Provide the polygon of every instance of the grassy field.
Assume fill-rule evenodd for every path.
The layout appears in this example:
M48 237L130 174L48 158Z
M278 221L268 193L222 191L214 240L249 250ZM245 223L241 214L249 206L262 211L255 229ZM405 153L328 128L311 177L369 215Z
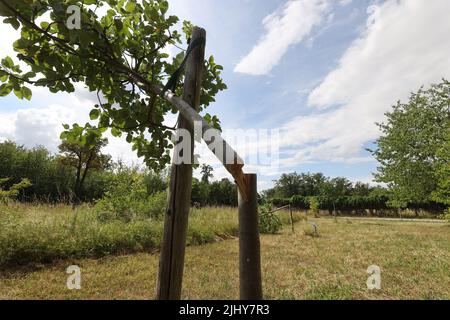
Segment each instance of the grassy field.
M287 226L278 235L265 235L261 236L264 297L268 299L450 299L450 225L441 223L355 220L316 218L296 223L294 234ZM158 261L157 252L104 257L99 259L68 259L48 265L11 269L0 272L0 299L150 299L154 298ZM188 299L237 299L239 295L238 288L238 239L231 239L187 248L183 298ZM82 290L67 290L66 285L67 275L64 270L71 264L80 265L82 272ZM369 291L366 286L368 266L374 264L381 268L381 290ZM304 231L311 221L317 222L320 236L315 238L305 235Z
M110 220L104 221L98 218L93 207L85 205L73 208L66 205L33 205L17 203L13 203L7 206L0 206L0 268L14 269L19 265L47 263L62 259L73 258L97 258L112 255L141 252L153 252L159 249L162 236L163 226L161 220L143 219L136 219L126 222L119 220ZM192 208L190 215L187 241L187 245L198 245L231 238L237 235L238 230L237 215L237 209L222 207L220 208ZM288 213L280 213L281 220L285 224L289 222ZM295 220L299 219L304 215L295 212Z

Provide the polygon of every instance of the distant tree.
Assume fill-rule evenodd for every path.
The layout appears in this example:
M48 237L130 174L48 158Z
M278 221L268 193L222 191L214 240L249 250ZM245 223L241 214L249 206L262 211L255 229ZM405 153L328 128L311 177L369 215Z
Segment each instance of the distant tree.
M17 198L22 201L39 199L41 201L59 201L68 196L73 188L71 168L63 167L48 150L42 146L35 147L29 149L12 141L0 142L0 178L8 178L3 187L8 189L14 184L19 183L22 179L26 178L31 181L32 185L21 191Z
M353 185L352 191L352 195L361 196L369 196L371 192L374 189L367 183L365 183L358 181Z
M351 181L346 178L342 177L335 177L337 178L327 179L321 182L319 189L319 195L324 196L336 198L338 197L349 196L352 192L353 185Z
M215 181L209 185L209 189L208 198L209 204L215 205L236 206L237 204L237 192L235 184L228 179L225 178L220 181Z
M436 189L432 194L432 199L437 202L450 206L450 130L447 130L445 138L445 141L437 152L438 157L439 161L437 161L435 166L437 177L437 185Z
M81 127L75 124L70 130L68 125L65 126L66 131L62 132L61 136L62 142L59 146L60 154L61 152L60 160L62 164L75 168L76 171L75 176L74 192L79 201L82 195L83 185L88 173L93 170L103 170L107 168L112 157L101 153L101 149L108 144L108 140L102 137L102 130L100 130L87 124L86 127Z
M168 185L167 182L168 178L166 172L157 173L152 171L147 171L144 177L144 181L147 187L147 190L148 194L152 195L156 193L161 192L166 190Z
M282 174L279 179L275 181L275 190L274 195L277 197L291 197L296 195L305 196L315 196L319 194L321 189L323 188L323 184L328 180L322 173L304 173L298 174L295 172L292 173Z
M420 89L417 93L411 94L408 103L399 102L394 106L392 112L386 113L387 121L378 125L383 135L377 140L377 149L371 152L380 163L374 178L379 182L386 183L393 193L392 205L402 207L413 201L418 202L424 202L430 200L433 194L438 188L439 180L446 169L438 164L448 163L448 153L442 152L442 146L445 145L450 125L450 83L444 79L441 84L433 85L427 90Z
M209 183L209 179L213 178L213 169L210 165L204 164L203 164L201 168L201 175L202 173L201 181L208 184Z
M192 189L191 200L193 204L203 206L209 204L208 197L209 197L209 193L208 184L204 183L200 181L196 178L193 178L192 185Z
M299 175L295 172L291 173L286 173L288 174L283 173L279 179L275 181L275 192L276 196L281 197L291 197L295 195L299 194L300 190L301 179Z

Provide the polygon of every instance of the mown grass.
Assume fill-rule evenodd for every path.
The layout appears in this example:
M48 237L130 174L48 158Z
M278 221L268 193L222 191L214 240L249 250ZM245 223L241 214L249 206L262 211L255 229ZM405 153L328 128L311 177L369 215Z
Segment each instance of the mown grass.
M450 225L441 223L386 221L340 220L310 218L296 224L294 233L286 226L279 235L261 235L263 284L264 298L269 299L450 299ZM99 259L70 259L34 270L22 269L0 272L0 298L9 299L154 299L159 255L155 252L106 257ZM187 247L183 295L184 299L237 299L239 295L238 254L238 240L234 238L229 240ZM82 272L82 290L67 290L66 285L67 275L64 270L71 264L80 265ZM381 290L368 290L366 286L368 265L377 264L381 269ZM312 220L316 223L320 237L311 237L303 233ZM215 219L201 222L214 225Z
M161 221L148 219L136 220L127 223L119 220L103 222L98 220L94 209L86 205L74 208L66 205L30 205L14 203L7 206L0 206L0 267L7 268L33 263L49 263L59 259L94 257L100 257L115 254L121 254L137 252L151 252L159 249L161 241L163 226ZM237 235L238 230L236 209L223 207L224 208L213 208L191 209L187 241L187 245L196 245L203 244L233 237ZM282 213L283 221L287 222L287 213Z

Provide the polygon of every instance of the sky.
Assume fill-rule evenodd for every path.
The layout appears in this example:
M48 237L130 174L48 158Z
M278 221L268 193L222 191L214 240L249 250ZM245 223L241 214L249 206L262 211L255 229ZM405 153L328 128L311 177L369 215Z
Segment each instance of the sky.
M172 0L168 11L207 30L207 55L214 55L216 62L224 67L223 78L229 89L218 95L216 101L206 111L219 117L225 134L230 133L230 143L240 154L248 155L244 172L258 172L258 190L269 188L282 172L322 172L329 177L344 176L353 181L371 182L378 163L366 149L372 147L380 133L375 123L384 121L384 116L398 100L406 101L410 93L420 88L450 78L450 1L446 0L266 0ZM63 123L84 123L89 121L89 112L97 99L79 84L74 94L53 94L42 88L34 90L31 102L19 100L13 95L0 98L0 140L11 139L28 147L43 145L56 153ZM141 163L125 140L108 135L109 144L104 151L128 163ZM19 37L10 26L0 25L0 57L14 56L11 43ZM195 151L200 154L200 163L213 164L215 179L231 178L203 145ZM249 144L240 143L233 137L234 128L249 133ZM175 54L178 49L170 47L169 52ZM260 153L269 152L269 157L262 157ZM166 122L173 122L173 115ZM253 143L256 136L259 143Z

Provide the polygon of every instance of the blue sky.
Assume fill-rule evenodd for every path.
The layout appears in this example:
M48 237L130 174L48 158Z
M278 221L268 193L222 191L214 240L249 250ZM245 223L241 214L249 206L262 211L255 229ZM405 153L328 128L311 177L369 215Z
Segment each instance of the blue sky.
M410 92L444 78L450 78L449 0L437 0L376 1L370 0L273 0L269 1L251 0L175 0L170 2L170 12L207 29L207 54L213 54L217 62L224 66L223 76L228 88L207 111L220 117L223 129L279 129L279 167L275 170L265 170L258 164L250 164L247 171L256 171L259 175L259 189L269 188L281 172L322 172L330 176L345 176L353 180L371 181L371 175L377 164L364 149L372 144L379 134L374 122L383 120L383 114L399 99L406 99ZM35 91L31 102L19 101L13 96L0 99L0 139L14 139L29 146L41 143L55 151L61 122L87 122L92 97L80 87L75 95L53 95L43 90ZM137 161L125 141L110 139L108 150L112 155L130 161ZM0 56L11 54L10 48L15 34L2 25L0 31L7 39L0 44ZM224 170L216 163L216 178L228 177ZM201 160L210 162L211 158L205 154Z

